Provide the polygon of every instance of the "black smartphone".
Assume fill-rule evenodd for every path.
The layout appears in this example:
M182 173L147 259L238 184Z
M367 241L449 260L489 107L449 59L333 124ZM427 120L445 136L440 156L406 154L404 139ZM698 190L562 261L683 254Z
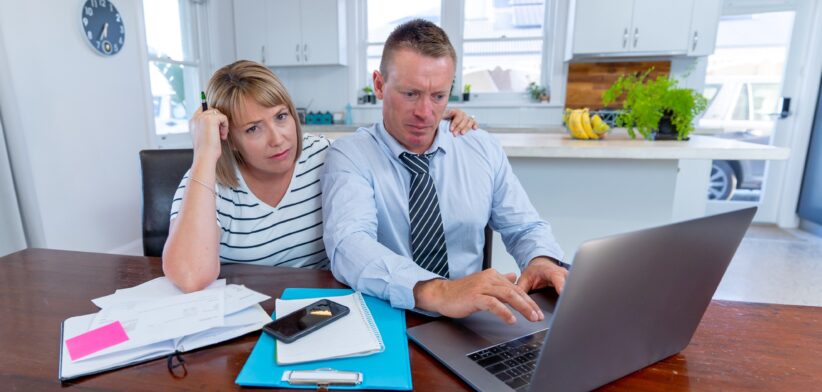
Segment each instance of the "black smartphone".
M327 299L321 299L305 307L280 318L269 323L263 327L263 331L277 339L285 343L290 343L317 330L322 327L348 314L350 308Z

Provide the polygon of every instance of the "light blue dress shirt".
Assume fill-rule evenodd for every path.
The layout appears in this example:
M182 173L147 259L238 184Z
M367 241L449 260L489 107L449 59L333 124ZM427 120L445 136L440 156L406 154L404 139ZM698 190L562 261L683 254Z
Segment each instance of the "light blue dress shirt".
M323 199L324 242L334 276L340 281L367 294L388 300L394 307L412 309L416 306L412 289L418 282L432 279L439 276L420 267L413 261L410 245L408 203L411 175L398 158L400 154L407 151L385 130L381 121L373 126L359 129L356 133L336 140L328 153L321 178ZM478 130L456 137L449 132L449 122L442 121L433 144L426 153L435 153L431 158L429 171L437 190L444 230L451 279L457 279L482 270L484 229L487 224L500 233L508 251L522 269L536 256L547 256L562 261L563 253L553 236L550 225L540 218L515 175L499 142L487 132Z

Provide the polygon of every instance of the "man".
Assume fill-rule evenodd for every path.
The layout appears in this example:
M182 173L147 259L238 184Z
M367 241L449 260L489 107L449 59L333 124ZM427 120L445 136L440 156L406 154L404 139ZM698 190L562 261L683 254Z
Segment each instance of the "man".
M323 191L324 241L335 278L355 289L388 300L395 307L433 312L452 317L464 317L478 311L489 310L510 324L516 320L506 303L534 322L545 317L526 292L551 285L560 292L568 271L559 265L563 255L546 221L541 220L515 176L500 145L492 135L480 130L455 138L448 131L448 123L440 121L447 103L455 71L456 55L444 31L428 21L413 20L397 27L385 43L380 70L372 74L376 94L383 102L383 119L370 128L360 128L355 134L336 140L329 151L321 179ZM485 224L500 232L508 250L524 271L517 283L515 274L503 275L492 269L481 271Z

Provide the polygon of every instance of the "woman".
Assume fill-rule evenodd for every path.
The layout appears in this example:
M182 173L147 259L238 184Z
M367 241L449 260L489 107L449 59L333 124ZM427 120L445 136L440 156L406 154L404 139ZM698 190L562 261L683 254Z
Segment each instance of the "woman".
M169 235L163 251L163 271L169 279L186 292L200 290L218 278L221 261L292 267L327 268L329 262L322 241L322 218L319 176L330 141L321 136L302 135L295 108L284 86L270 70L259 64L243 60L221 68L211 78L207 86L208 110L196 112L189 123L193 141L194 155L192 166L183 178L173 200ZM477 123L459 110L452 110L452 133L463 133Z

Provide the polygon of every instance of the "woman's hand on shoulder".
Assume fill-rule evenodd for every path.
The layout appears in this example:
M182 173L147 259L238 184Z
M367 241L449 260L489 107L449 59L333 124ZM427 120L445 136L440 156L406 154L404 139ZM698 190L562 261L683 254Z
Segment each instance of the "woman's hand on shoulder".
M192 137L195 159L199 156L202 157L208 157L215 160L219 158L221 154L221 140L226 140L228 136L228 121L227 117L217 109L209 109L203 112L201 108L197 110L189 121L189 127Z
M452 108L447 110L444 116L445 119L451 119L450 131L456 136L463 135L473 129L477 129L478 124L474 116L471 116L459 109Z

